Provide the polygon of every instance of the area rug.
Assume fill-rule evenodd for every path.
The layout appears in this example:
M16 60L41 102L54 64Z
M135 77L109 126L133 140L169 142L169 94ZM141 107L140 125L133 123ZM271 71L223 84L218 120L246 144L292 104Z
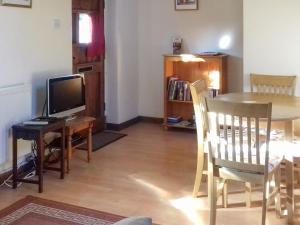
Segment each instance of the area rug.
M96 151L103 147L120 139L128 135L120 133L109 131L105 131L103 132L97 133L93 135L93 140L92 147L93 151ZM83 143L83 144L77 147L77 148L87 150L87 143Z
M0 225L59 225L79 225L77 224L86 225L111 225L116 222L124 219L124 217L116 215L98 211L76 206L40 198L31 196L27 196L27 197L0 211Z

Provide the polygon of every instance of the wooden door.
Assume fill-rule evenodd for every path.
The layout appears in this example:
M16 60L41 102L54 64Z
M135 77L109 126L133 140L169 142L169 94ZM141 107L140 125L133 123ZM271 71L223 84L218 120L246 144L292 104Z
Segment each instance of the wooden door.
M104 109L105 111L104 104L104 54L100 54L100 55L96 57L90 58L88 52L90 47L94 40L92 40L90 44L84 43L79 42L79 21L80 17L84 14L91 16L91 17L96 15L104 19L104 0L72 0L73 22L73 73L82 73L85 75L86 89L86 109L83 114L87 116L91 116L97 118L94 127L94 132L103 130L105 122ZM104 35L104 26L101 26L101 30Z

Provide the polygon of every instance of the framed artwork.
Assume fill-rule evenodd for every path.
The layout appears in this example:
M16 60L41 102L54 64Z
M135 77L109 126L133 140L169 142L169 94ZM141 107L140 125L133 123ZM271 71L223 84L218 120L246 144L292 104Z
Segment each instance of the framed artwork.
M175 0L175 10L197 10L198 8L198 0Z
M32 6L32 0L2 0L2 5L5 6L11 6L20 7L31 8Z

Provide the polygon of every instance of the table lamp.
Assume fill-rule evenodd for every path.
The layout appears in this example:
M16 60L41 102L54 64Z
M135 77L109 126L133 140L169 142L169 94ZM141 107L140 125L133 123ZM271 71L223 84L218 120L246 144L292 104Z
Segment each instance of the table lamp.
M217 96L218 94L218 92L220 88L220 72L216 70L214 70L209 72L209 84L208 88L212 90L213 98Z

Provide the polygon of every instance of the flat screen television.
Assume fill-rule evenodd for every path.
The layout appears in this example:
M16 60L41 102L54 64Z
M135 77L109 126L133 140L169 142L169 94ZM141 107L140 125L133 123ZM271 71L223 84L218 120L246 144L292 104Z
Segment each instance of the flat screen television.
M51 78L47 80L47 117L57 117L59 118L64 117L69 117L78 112L85 110L86 106L85 101L85 83L84 76L80 74L74 74L76 75L63 76L61 77Z

